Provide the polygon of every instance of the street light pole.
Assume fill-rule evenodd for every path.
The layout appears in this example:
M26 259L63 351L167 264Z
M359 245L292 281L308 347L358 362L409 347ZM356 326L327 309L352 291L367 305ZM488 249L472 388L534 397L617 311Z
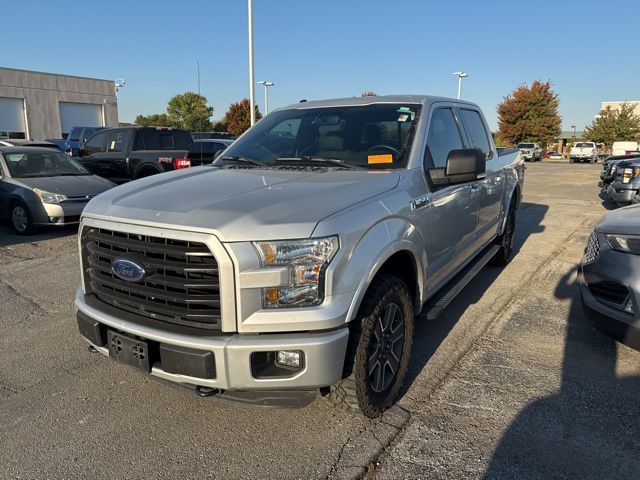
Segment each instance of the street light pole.
M468 74L464 72L460 71L461 72L454 72L453 75L458 77L458 84L457 99L461 99L461 90L462 78L464 78L468 77Z
M249 92L251 127L255 124L256 117L255 112L255 91L254 68L253 38L253 0L248 0L248 29L249 51L249 74L250 92Z
M256 83L263 85L264 86L265 106L265 114L266 116L269 112L268 99L268 87L274 86L274 83L269 81L260 81Z
M577 126L573 125L571 127L573 130L573 139L577 138L576 137L576 127Z

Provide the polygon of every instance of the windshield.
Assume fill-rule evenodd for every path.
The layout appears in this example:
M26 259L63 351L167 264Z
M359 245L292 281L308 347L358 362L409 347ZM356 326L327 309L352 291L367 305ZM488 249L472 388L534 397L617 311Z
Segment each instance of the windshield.
M522 143L518 145L517 148L521 149L525 149L534 148L534 144L532 143Z
M392 169L403 168L407 162L413 136L420 112L420 106L416 104L376 104L372 105L290 109L274 112L257 123L255 127L229 147L222 158L215 162L217 166L236 159L271 167L286 164L327 166L371 169L375 168Z
M593 148L594 146L594 144L592 143L576 143L575 147L576 146L578 148Z
M90 174L84 167L67 155L60 152L55 152L21 152L3 153L10 173L13 178L23 178L44 177L65 176L85 175Z

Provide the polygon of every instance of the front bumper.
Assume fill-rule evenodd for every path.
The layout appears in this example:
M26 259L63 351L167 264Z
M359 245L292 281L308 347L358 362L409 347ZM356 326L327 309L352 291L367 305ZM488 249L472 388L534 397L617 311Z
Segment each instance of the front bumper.
M581 266L578 272L577 281L584 311L586 315L596 328L619 341L633 348L640 350L640 274L640 257L612 250L602 242L600 253L594 262ZM602 282L611 282L625 286L628 290L629 299L633 306L634 313L627 313L621 306L617 307L610 303L606 303L594 295L589 285Z
M630 189L621 187L618 183L609 185L608 193L610 198L615 202L619 204L628 204L632 203L637 192L637 190L632 188Z
M76 305L80 314L118 332L124 332L161 345L179 347L212 353L215 361L215 378L203 378L167 372L160 363L153 363L150 374L165 380L189 386L199 386L231 391L256 390L305 390L328 386L337 382L342 375L349 333L347 326L340 329L315 333L311 332L260 334L225 334L217 336L193 335L168 331L137 320L135 315L128 315L125 320L122 314L113 314L103 307L90 295L85 295L80 288L76 296ZM298 350L304 352L304 365L301 370L289 377L256 378L252 371L251 355L257 352L272 352L280 350ZM85 339L104 355L109 355L107 345L95 339L89 340L85 335Z
M39 208L33 209L34 221L34 225L50 225L61 226L75 224L79 223L81 214L88 202L63 202L59 204L39 204Z

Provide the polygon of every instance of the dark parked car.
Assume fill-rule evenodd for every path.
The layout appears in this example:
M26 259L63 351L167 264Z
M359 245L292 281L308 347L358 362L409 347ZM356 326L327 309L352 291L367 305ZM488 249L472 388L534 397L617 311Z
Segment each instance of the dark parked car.
M232 133L224 132L191 132L191 135L194 140L211 139L219 139L234 140L238 137Z
M589 237L578 275L578 282L584 310L586 315L598 329L633 348L640 349L640 205L632 205L609 213L601 220Z
M8 218L15 231L20 234L30 234L36 226L49 225L61 226L79 222L81 212L90 199L115 185L107 180L91 174L75 160L60 151L49 148L25 147L0 147L0 216Z
M193 140L196 147L196 151L198 151L205 155L216 157L230 145L233 143L233 140L223 139L202 139L198 140Z
M63 151L58 145L47 141L37 141L21 139L4 139L0 141L0 146L19 146L38 147L54 149L58 151Z
M166 127L122 127L100 130L88 139L79 153L82 164L95 173L118 184L163 172L211 163L215 155L198 151L188 131Z

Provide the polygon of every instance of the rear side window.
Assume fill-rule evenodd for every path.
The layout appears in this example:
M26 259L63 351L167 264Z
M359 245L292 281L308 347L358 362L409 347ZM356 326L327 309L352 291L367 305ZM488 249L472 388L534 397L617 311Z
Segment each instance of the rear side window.
M479 113L474 110L460 109L462 121L470 143L470 148L476 148L482 151L487 159L491 158L492 152L487 132Z
M136 140L134 146L134 150L193 150L194 148L192 137L186 131L174 130L143 130L136 133Z
M432 116L427 137L427 158L427 163L426 168L445 168L448 156L450 151L463 148L461 137L452 109L448 108L440 108L435 110Z

